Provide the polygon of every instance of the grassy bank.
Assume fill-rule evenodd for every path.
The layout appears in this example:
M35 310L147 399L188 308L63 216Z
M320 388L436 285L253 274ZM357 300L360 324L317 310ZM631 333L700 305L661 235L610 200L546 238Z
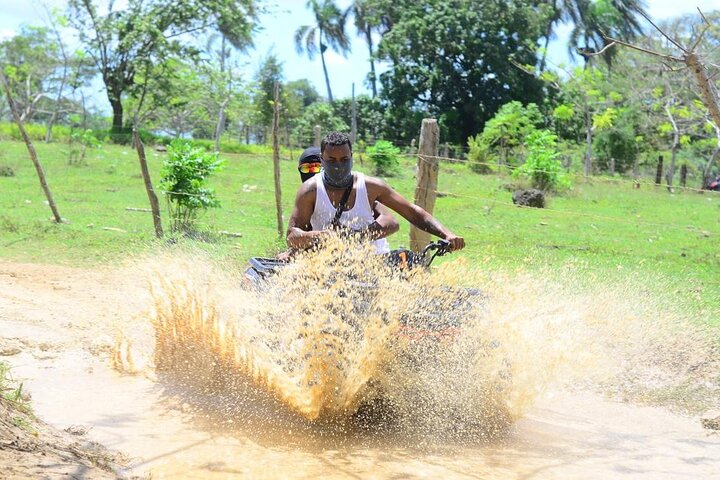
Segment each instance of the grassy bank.
M716 247L720 232L720 195L714 193L676 192L643 184L638 190L630 182L598 178L586 183L581 177L574 178L574 190L565 196L552 198L545 210L518 208L512 204L507 177L476 175L464 163L443 164L440 169L438 190L444 194L436 203L435 214L442 222L467 239L468 247L461 255L482 268L518 269L551 272L569 266L576 270L578 285L608 282L633 276L652 286L657 294L667 295L706 316L720 297L720 250ZM63 144L36 144L59 209L67 224L55 225L23 143L5 141L0 143L0 165L9 165L16 175L0 178L0 257L17 261L46 262L85 266L118 261L127 256L150 251L156 245L150 213L131 209L149 207L135 153L130 147L108 146L89 152L86 166L69 166ZM277 237L271 156L222 154L227 166L210 181L223 207L208 211L200 220L202 229L209 233L192 244L234 264L241 264L248 256L272 253L285 247ZM289 154L284 155L281 173L285 219L289 216L299 179ZM414 162L408 159L398 176L386 180L406 197L412 198L414 190ZM158 181L163 153L147 149L153 180ZM408 245L408 228L405 221L400 232L390 239L392 246ZM369 172L369 167L356 160L357 169ZM220 231L239 233L241 237L223 236Z

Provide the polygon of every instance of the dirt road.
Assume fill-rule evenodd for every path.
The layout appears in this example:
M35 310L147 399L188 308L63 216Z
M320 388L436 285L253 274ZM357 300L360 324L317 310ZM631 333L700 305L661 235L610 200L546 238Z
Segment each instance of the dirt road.
M142 282L128 272L82 270L55 266L0 263L0 359L11 363L15 379L24 380L37 415L54 427L88 430L82 437L123 453L130 459L121 474L138 475L152 474L154 478L509 478L527 479L594 478L662 479L691 478L720 479L720 436L702 428L698 418L679 416L664 409L607 401L592 393L553 392L544 398L514 427L507 438L486 442L449 442L362 434L334 435L299 429L296 421L277 412L272 415L242 411L247 405L228 406L227 399L184 392L141 376L120 375L108 366L116 325L142 313L149 301ZM11 473L18 478L38 476L39 464L53 452L39 450L14 458ZM52 457L57 467L45 471L48 478L60 478L73 469L70 458ZM0 461L9 466L9 450L0 450ZM84 470L87 478L92 478L91 470Z

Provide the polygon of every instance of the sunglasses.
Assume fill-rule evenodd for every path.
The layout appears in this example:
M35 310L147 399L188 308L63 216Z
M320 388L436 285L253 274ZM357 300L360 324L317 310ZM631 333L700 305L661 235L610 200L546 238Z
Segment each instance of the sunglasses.
M298 169L301 173L305 174L310 173L316 174L320 172L321 170L321 163L304 163L300 165L299 165Z

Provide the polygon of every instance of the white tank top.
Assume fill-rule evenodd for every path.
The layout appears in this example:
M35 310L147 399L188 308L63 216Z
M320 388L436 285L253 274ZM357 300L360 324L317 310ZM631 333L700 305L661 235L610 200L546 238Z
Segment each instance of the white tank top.
M342 225L355 230L366 227L375 221L373 210L370 205L365 182L364 174L360 172L354 172L357 177L356 199L353 208L347 211L343 211L338 222ZM336 213L336 209L330 200L324 185L321 174L318 174L313 177L316 182L316 197L314 210L311 219L311 225L313 230L324 230L329 228ZM382 238L371 242L375 245L376 253L381 254L390 253L389 245L386 239Z

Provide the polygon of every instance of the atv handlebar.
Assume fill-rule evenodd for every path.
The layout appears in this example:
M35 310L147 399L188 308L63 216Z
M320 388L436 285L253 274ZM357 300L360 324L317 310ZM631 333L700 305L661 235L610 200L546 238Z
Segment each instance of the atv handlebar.
M443 239L439 239L439 240L432 242L425 246L422 252L422 256L424 260L425 267L429 267L437 256L442 256L450 252L451 252L451 247L450 242ZM429 257L428 259L428 255L431 252L435 252Z

